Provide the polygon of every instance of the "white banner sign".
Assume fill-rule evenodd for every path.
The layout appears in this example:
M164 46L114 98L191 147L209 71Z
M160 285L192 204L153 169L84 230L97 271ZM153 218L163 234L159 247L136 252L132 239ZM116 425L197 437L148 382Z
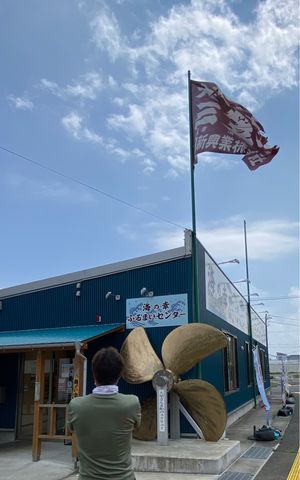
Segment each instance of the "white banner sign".
M179 294L177 295L171 295L152 297L146 297L131 299L127 299L126 304L126 328L129 329L141 326L147 328L152 327L175 326L179 326L188 323L188 294Z
M251 309L252 334L253 338L262 344L266 346L266 327L264 322L260 317L255 311Z
M247 302L245 299L232 284L229 280L207 254L205 254L206 293L206 309L240 330L248 335L248 321Z
M261 366L258 346L256 346L253 351L253 357L256 376L257 386L263 402L265 407L266 411L270 411L270 405L267 397L265 392L264 383Z

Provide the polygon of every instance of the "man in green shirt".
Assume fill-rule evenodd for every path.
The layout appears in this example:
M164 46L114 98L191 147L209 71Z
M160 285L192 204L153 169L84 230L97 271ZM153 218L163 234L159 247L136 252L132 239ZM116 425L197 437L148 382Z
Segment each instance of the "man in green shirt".
M133 395L126 395L119 393L117 384L123 367L123 358L114 347L100 349L93 357L92 364L94 379L96 387L90 395L72 399L68 408L68 426L76 435L78 446L80 480L134 480L135 476L133 470L131 456L131 442L133 429L140 424L141 413L139 399Z

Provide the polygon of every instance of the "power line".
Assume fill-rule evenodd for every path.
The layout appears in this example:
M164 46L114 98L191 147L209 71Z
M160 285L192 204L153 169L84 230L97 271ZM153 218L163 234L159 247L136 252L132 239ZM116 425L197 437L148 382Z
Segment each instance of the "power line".
M299 325L299 322L292 320L283 321L280 319L271 319L269 316L268 321L269 321L273 323L277 323L282 325L291 324L295 325Z
M300 297L300 295L294 295L282 296L274 297L276 296L270 297L261 297L258 295L259 298L256 298L263 301L272 301L290 299L299 299Z
M299 327L299 323L295 323L287 321L288 322L280 322L278 319L277 321L275 320L271 321L271 319L267 320L270 322L269 325L283 325L281 326L289 325Z
M270 313L271 317L281 318L283 319L292 320L298 322L300 321L300 319L291 318L291 317L277 315L271 314Z
M300 296L296 295L290 295L292 296L287 296L271 297L259 297L259 300L271 301L276 300L293 299L295 299L300 298Z
M174 222L168 220L160 216L150 212L146 210L121 199L116 196L106 192L96 187L90 185L84 182L50 167L47 166L28 157L6 148L0 145L0 149L10 154L18 157L32 164L61 177L69 180L73 182L103 195L126 206L134 209L148 215L153 217L161 221L172 225L177 227L181 229L185 229L187 228Z
M280 326L279 324L274 325L274 324L270 326L269 324L268 328L269 332L271 333L280 332L278 331L283 332L282 328L279 328ZM289 324L287 325L283 325L280 327L285 327L283 328L289 327L289 331L292 330L296 329L299 330L298 326L297 325L293 325Z

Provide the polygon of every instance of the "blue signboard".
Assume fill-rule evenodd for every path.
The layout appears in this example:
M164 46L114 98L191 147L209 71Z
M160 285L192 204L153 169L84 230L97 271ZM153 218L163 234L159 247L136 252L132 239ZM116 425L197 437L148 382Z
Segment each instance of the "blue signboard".
M175 326L179 326L188 323L188 298L187 294L179 294L177 295L171 295L130 299L127 299L126 304L126 328L131 329L140 326L147 328L152 327Z

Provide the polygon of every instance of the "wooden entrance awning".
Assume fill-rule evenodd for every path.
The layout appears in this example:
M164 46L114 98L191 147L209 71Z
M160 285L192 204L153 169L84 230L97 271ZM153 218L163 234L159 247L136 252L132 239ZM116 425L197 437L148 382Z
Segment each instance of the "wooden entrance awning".
M20 330L12 331L0 331L0 353L16 351L19 352L36 349L46 350L65 349L74 349L76 344L85 344L100 337L109 333L124 331L126 325L118 323L108 324L77 326L37 329Z

